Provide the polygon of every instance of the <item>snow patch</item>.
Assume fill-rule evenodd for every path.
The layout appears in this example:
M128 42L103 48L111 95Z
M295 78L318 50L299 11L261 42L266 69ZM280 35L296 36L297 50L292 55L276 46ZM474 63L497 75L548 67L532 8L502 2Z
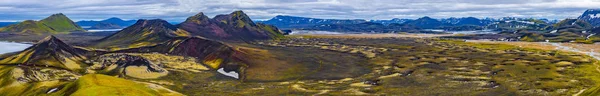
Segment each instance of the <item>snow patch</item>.
M48 94L58 91L58 88L54 88L50 90L45 94Z
M224 68L221 68L216 71L224 75L238 79L239 79L239 74L236 72L235 71L225 72Z
M600 15L594 14L589 14L588 16L591 18L600 18Z
M589 38L593 36L597 34L590 34L590 35L585 38L587 39L591 39Z

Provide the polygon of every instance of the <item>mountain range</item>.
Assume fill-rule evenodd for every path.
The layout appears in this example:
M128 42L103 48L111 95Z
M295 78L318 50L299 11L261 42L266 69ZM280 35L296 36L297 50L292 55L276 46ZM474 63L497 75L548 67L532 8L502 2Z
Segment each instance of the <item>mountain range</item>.
M406 24L402 24L394 23L386 25L380 23L366 22L365 23L353 24L327 24L316 26L309 28L305 28L301 30L318 30L323 31L344 32L363 32L382 33L390 33L399 32L418 33L420 29L420 28L417 27L412 25Z
M428 17L424 17L416 19L401 19L397 18L389 20L372 20L368 21L360 19L353 20L331 19L320 19L303 17L289 16L282 16L280 15L266 21L261 22L263 23L273 25L279 28L290 29L300 29L321 30L328 31L335 30L343 32L353 32L360 31L358 30L368 32L375 31L375 32L384 31L381 29L385 29L389 31L390 28L382 28L384 27L377 28L373 28L377 30L365 30L365 28L349 28L352 27L358 27L353 25L368 24L372 24L376 23L384 25L397 24L402 24L411 25L415 27L410 29L434 29L461 30L479 30L483 29L485 25L491 24L496 21L492 19L480 19L472 17L456 18L439 19L435 19ZM408 31L406 30L390 30L393 31ZM326 29L329 27L334 29ZM340 28L344 26L347 28ZM342 30L347 29L349 30ZM418 31L414 30L412 31Z
M34 34L55 33L67 33L77 31L87 31L83 29L83 28L76 24L66 16L61 13L57 13L59 14L54 14L46 18L39 21L28 20L21 22L20 23L7 26L0 28L0 32L10 32L24 34Z
M100 40L98 42L97 46L105 48L133 48L143 46L149 46L164 42L177 37L193 37L197 36L208 39L227 42L244 42L258 40L262 40L275 39L283 37L283 32L276 27L259 23L254 23L243 11L236 11L232 13L224 15L219 15L211 19L206 16L202 12L190 17L184 22L177 25L173 25L164 20L159 19L147 20L142 19L137 21L137 23Z
M112 23L105 22L101 22L95 25L90 27L89 29L122 29L123 27L119 25Z
M229 14L218 15L211 19L202 13L199 13L186 19L186 21L179 24L176 26L180 29L190 33L193 36L199 36L215 40L226 41L246 41L261 40L274 39L283 37L283 32L274 26L261 23L255 23L242 11L236 11Z
M89 21L80 21L76 22L78 25L83 26L94 26L98 24L103 22L106 23L115 24L123 27L130 26L136 23L136 20L125 20L115 17L111 17L113 18L104 19L106 20L96 21L91 20Z
M351 20L331 19L327 19L309 18L305 17L289 16L279 15L271 19L260 23L263 23L273 25L278 27L279 28L289 29L296 28L303 28L310 27L318 25L329 24L355 24L364 23L368 21L360 19Z
M589 9L585 11L582 15L577 18L578 19L583 20L588 22L594 26L600 26L600 9Z
M402 23L413 21L413 19L407 19L393 18L395 19L387 20L370 20L370 22L379 23L386 25L391 24L395 24L393 23L400 24L404 24Z

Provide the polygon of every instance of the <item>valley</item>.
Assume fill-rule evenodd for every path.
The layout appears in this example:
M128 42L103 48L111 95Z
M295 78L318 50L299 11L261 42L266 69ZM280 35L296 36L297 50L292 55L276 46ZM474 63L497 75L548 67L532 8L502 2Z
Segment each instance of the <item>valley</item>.
M378 0L374 1L328 0L278 0L230 1L174 0L69 1L58 0L45 4L30 4L38 1L1 1L0 28L0 96L600 96L600 16L596 1L577 2L553 1L507 1L451 1L394 1ZM552 8L540 8L552 4Z

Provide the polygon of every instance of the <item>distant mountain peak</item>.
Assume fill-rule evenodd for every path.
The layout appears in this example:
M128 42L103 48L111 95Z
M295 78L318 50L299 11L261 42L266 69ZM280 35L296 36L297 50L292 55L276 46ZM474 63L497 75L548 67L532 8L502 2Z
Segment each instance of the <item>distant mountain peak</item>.
M434 19L428 16L425 16L418 19Z
M137 24L133 24L136 25L144 27L152 27L150 28L163 27L171 30L175 30L176 28L176 26L172 25L165 20L159 19L153 19L149 20L145 19L139 19L141 20L137 20L139 21L135 23Z
M207 16L202 12L200 12L198 13L192 17L209 17Z
M55 41L63 42L61 41L56 37L53 35L49 35L51 36L48 36L38 42L38 43L47 42L57 42Z
M600 9L590 9L586 10L581 16L580 15L578 19L584 20L588 22L594 26L600 26Z
M193 16L187 18L185 22L194 22L200 24L208 23L210 19L208 16L207 16L202 12L199 13Z
M105 22L107 21L112 22L123 22L124 20L120 18L116 17L113 17L109 18L105 20L102 21L106 21Z
M41 20L41 21L55 19L69 19L70 20L67 16L61 13L56 13L58 14L54 14L46 18Z
M63 41L52 35L50 36L48 36L43 39L37 42L39 43L35 44L38 46L49 46L64 47L69 47L71 49L69 45L63 42Z
M242 10L238 10L231 13L232 14L237 14L242 15L246 15Z
M62 13L57 13L50 16L67 16Z
M251 20L249 16L242 11L241 10L237 10L239 11L236 11L230 14L232 16L232 20L237 20L234 22L240 23L244 23L249 24L253 26L255 26L254 22ZM242 22L236 22L239 20L244 21Z
M293 16L283 15L278 15L276 16L274 17L291 17Z
M136 23L138 21L134 20L128 20L126 21L120 18L116 17L113 17L99 21L81 21L77 22L78 25L83 26L94 26L102 22L106 22L116 24L120 26L130 26Z

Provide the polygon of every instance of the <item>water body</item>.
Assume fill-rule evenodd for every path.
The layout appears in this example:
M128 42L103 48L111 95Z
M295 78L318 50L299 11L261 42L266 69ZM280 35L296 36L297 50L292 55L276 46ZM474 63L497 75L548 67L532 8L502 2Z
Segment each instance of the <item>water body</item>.
M3 54L8 53L21 51L33 45L20 43L12 42L0 41L0 46L3 46L1 47L0 48L0 54Z
M455 34L496 34L500 32L495 31L479 30L474 30L476 31L446 31L444 32Z
M600 60L600 53L597 53L597 51L600 51L600 49L596 50L593 49L588 52L589 51L582 51L576 48L568 47L570 46L564 46L560 44L562 43L549 43L552 45L557 47L556 49L569 51L573 52L582 53L586 54L598 60Z
M500 32L497 31L485 29L486 30L480 30L464 31L448 31L441 29L424 29L421 31L428 31L439 32L443 32L455 34L496 34Z
M114 31L119 31L123 29L90 29L86 31L91 32L101 32Z
M320 31L304 30L294 30L289 34L292 35L297 35L312 34L325 34L323 35L330 34L346 34L344 33L338 32L324 31Z

